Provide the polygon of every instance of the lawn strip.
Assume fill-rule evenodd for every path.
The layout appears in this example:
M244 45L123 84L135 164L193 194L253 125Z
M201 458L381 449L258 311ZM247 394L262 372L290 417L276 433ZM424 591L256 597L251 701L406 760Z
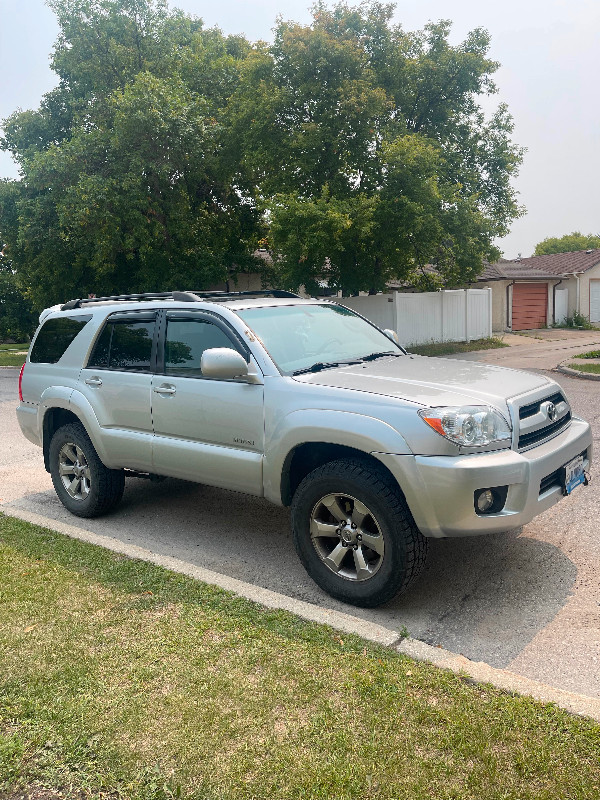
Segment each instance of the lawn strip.
M25 342L23 343L8 343L0 344L0 351L12 350L17 351L23 351L27 352L29 348L29 342Z
M580 364L572 363L568 365L568 368L584 373L596 374L600 374L600 363L586 363Z
M129 559L12 518L0 516L0 792L36 785L60 789L67 798L82 790L90 796L151 800L179 796L189 798L418 798L589 798L600 793L598 762L600 726L555 708L464 681L458 676L283 612L271 611L217 589L150 564Z
M495 349L510 346L497 337L493 337L474 340L470 342L442 342L408 346L407 349L410 353L427 356L438 356L482 350L487 349Z
M23 354L8 352L5 350L0 351L0 366L21 367L25 362L27 356L27 352L21 353Z

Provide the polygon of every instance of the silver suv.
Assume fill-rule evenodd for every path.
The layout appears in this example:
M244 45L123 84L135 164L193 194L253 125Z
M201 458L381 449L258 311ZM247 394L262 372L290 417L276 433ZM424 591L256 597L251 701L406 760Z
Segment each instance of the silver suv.
M74 514L88 518L105 513L121 500L126 475L169 476L262 496L279 505L291 505L294 542L300 559L316 583L336 598L356 605L376 606L405 590L424 564L428 537L463 536L510 530L526 523L585 481L591 461L592 438L589 424L573 415L561 387L546 377L497 367L410 355L396 342L392 331L383 331L340 304L275 291L248 293L180 292L78 300L45 310L20 377L18 417L24 436L43 448L44 462L61 502Z

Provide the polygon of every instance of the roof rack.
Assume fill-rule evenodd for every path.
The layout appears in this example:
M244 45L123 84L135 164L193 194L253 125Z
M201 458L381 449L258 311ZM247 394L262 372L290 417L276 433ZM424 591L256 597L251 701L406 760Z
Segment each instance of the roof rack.
M200 302L204 300L218 301L232 299L239 299L249 297L300 298L298 294L284 290L255 290L234 292L220 291L207 291L163 292L117 295L100 297L73 299L60 306L62 311L80 308L85 304L104 302L119 301L129 302L134 301L149 301L165 299L171 299L177 302Z

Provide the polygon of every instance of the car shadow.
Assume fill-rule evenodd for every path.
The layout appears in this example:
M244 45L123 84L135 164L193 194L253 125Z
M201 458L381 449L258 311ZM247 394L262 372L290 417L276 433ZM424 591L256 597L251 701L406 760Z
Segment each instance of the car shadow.
M310 580L295 554L290 531L289 510L272 505L265 500L233 492L172 479L156 483L139 479L128 479L122 504L107 516L90 520L76 518L67 512L53 492L31 494L12 504L18 507L175 558L302 600L350 613L397 630L407 629L411 636L499 667L506 667L567 602L576 578L576 567L559 549L548 543L528 537L522 530L485 536L430 541L428 561L420 578L405 595L378 609L358 609L331 599Z
M507 666L522 650L556 615L563 608L571 594L577 575L576 565L552 544L527 537L526 528L501 534L430 541L428 560L421 578L404 597L396 600L385 611L412 620L407 626L411 635L428 643L461 653L473 660L481 660L499 668Z

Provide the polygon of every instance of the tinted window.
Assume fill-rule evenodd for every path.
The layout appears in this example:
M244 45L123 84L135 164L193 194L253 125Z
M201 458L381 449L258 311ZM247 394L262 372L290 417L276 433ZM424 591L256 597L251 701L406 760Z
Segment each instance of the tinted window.
M151 369L151 357L155 323L155 319L128 319L109 320L98 339L87 367L104 368L119 370L139 370L146 371Z
M233 348L233 344L226 334L218 326L203 320L188 320L168 319L165 347L165 374L177 373L192 376L198 376L202 375L200 366L202 354L207 349L220 347Z
M30 361L36 363L57 363L70 344L91 318L91 314L86 316L54 318L46 321L39 332L31 352Z

